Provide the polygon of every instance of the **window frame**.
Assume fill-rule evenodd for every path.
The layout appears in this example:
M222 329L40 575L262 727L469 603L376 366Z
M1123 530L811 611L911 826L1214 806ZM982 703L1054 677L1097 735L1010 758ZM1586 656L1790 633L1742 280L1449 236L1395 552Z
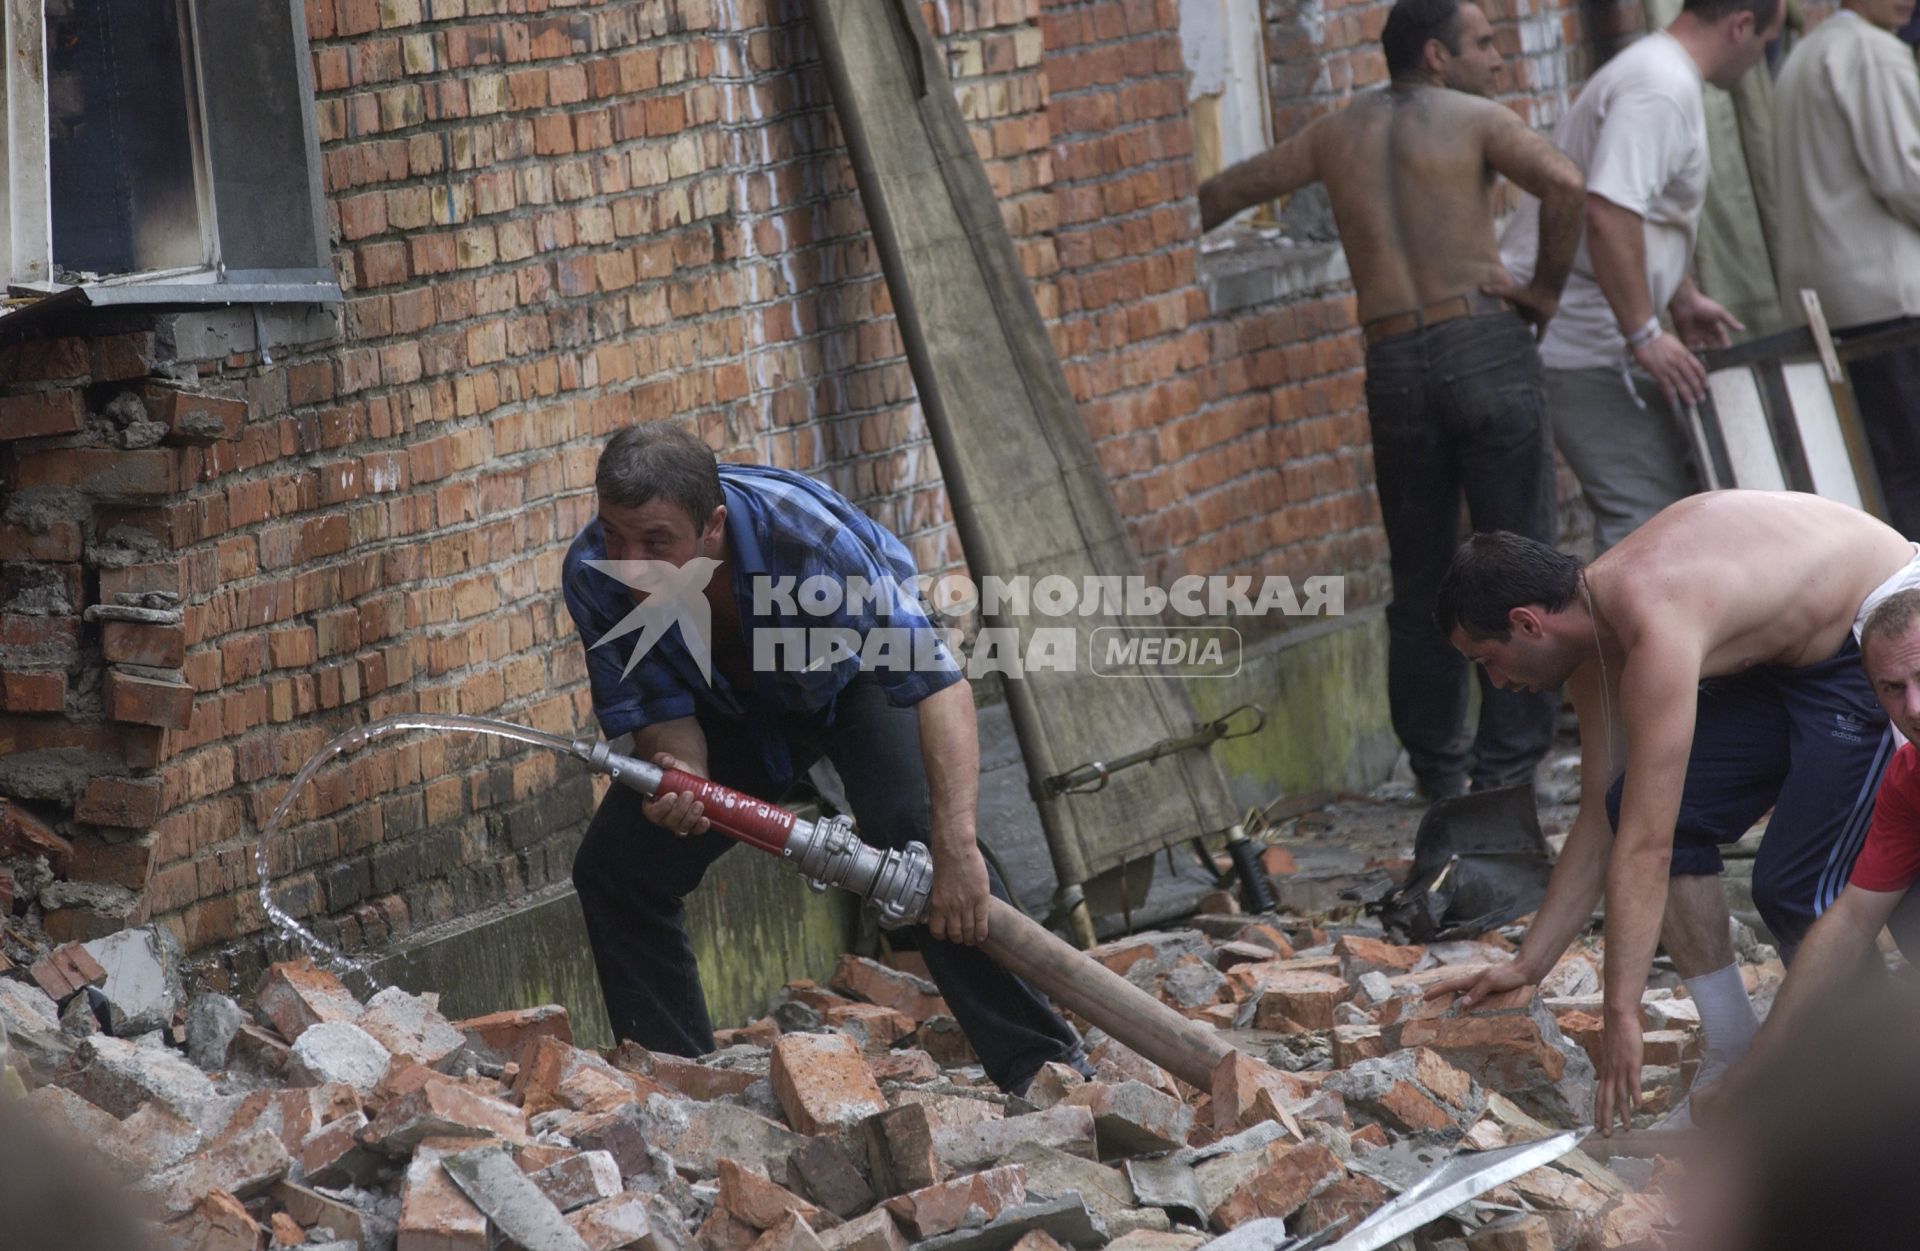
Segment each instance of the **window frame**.
M44 0L0 0L6 60L0 72L0 275L11 293L66 296L61 305L123 306L224 303L340 303L343 297L334 271L323 190L311 61L303 6L296 0L186 0L193 94L198 113L194 139L209 263L203 266L107 276L80 284L53 281L51 169ZM285 263L230 264L227 231L244 229L249 215L221 212L221 187L249 169L240 132L249 124L241 112L261 104L246 87L262 83L283 97L270 103L279 113L261 126L279 125L285 140L296 125L305 188L295 190L293 169L278 170L280 201L309 218L311 237L296 226L284 239ZM35 306L31 303L0 311L0 321ZM259 247L258 230L248 242ZM209 43L222 45L209 56Z

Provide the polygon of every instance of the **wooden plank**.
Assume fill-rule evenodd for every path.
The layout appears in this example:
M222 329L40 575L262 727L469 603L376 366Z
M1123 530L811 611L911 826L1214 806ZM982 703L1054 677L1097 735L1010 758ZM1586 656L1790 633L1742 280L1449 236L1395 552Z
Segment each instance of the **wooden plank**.
M899 0L809 0L808 8L915 379L972 577L1112 576L1139 573L1113 499L990 188L917 5ZM1093 632L1104 627L1160 628L1160 621L1098 611L1064 617L1004 613L985 624L1015 630L1024 644L1040 628L1072 630L1077 662L1075 672L1036 672L1004 685L1062 887L1173 842L1227 827L1236 817L1217 763L1202 750L1120 773L1100 792L1059 797L1041 793L1040 780L1092 760L1109 759L1192 730L1199 720L1179 678L1146 671L1124 681L1091 672Z

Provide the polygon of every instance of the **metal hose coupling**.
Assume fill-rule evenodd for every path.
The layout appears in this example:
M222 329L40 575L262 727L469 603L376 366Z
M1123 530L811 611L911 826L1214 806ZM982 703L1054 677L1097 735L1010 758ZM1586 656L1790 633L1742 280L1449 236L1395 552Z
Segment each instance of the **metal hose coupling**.
M665 772L653 763L613 751L607 741L576 739L572 741L572 753L595 771L605 774L615 781L648 796L656 795Z
M928 918L933 866L928 847L915 840L901 850L882 850L866 844L855 834L851 818L840 815L813 821L797 821L783 854L817 891L836 885L862 896L875 909L880 925L890 929L924 922Z

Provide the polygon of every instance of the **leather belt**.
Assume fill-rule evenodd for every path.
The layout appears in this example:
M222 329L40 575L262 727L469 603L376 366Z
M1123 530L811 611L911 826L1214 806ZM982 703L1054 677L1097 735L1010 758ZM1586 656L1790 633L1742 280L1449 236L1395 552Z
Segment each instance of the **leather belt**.
M1487 315L1512 312L1512 306L1504 300L1472 291L1413 310L1376 319L1362 326L1364 342L1369 346L1386 339L1466 316Z

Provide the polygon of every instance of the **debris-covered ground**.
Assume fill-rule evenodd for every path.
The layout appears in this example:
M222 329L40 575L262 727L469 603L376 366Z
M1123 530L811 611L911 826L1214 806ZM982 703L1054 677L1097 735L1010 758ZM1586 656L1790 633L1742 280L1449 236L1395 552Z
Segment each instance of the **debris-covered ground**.
M1049 1065L1020 1099L987 1084L933 986L909 972L847 955L826 985L791 984L753 1025L722 1033L722 1049L695 1062L626 1045L606 1055L574 1046L565 1010L548 1006L448 1022L432 997L385 989L364 1002L308 962L274 965L244 1008L221 995L184 996L169 940L151 928L63 948L0 982L8 1083L36 1117L67 1132L139 1196L158 1225L158 1246L241 1250L287 1246L443 1251L510 1246L668 1251L1060 1251L1188 1251L1255 1221L1282 1218L1290 1236L1359 1221L1452 1150L1484 1150L1539 1138L1589 1118L1600 989L1597 953L1578 946L1541 986L1466 1016L1423 994L1435 982L1505 958L1519 929L1426 947L1392 945L1337 889L1350 864L1314 869L1311 826L1269 856L1287 914L1253 917L1217 912L1106 944L1092 956L1190 1017L1223 1029L1251 1062L1225 1064L1208 1091L1188 1087L1116 1040L1088 1031L1095 1080ZM1660 1246L1667 1166L1619 1160L1611 1170L1576 1151L1428 1224L1412 1245L1453 1250ZM1645 999L1646 1116L1657 1116L1682 1098L1699 1050L1698 1017L1681 989L1658 985ZM1766 995L1781 975L1777 961L1747 965L1749 988ZM1247 1249L1275 1245L1273 1223Z

